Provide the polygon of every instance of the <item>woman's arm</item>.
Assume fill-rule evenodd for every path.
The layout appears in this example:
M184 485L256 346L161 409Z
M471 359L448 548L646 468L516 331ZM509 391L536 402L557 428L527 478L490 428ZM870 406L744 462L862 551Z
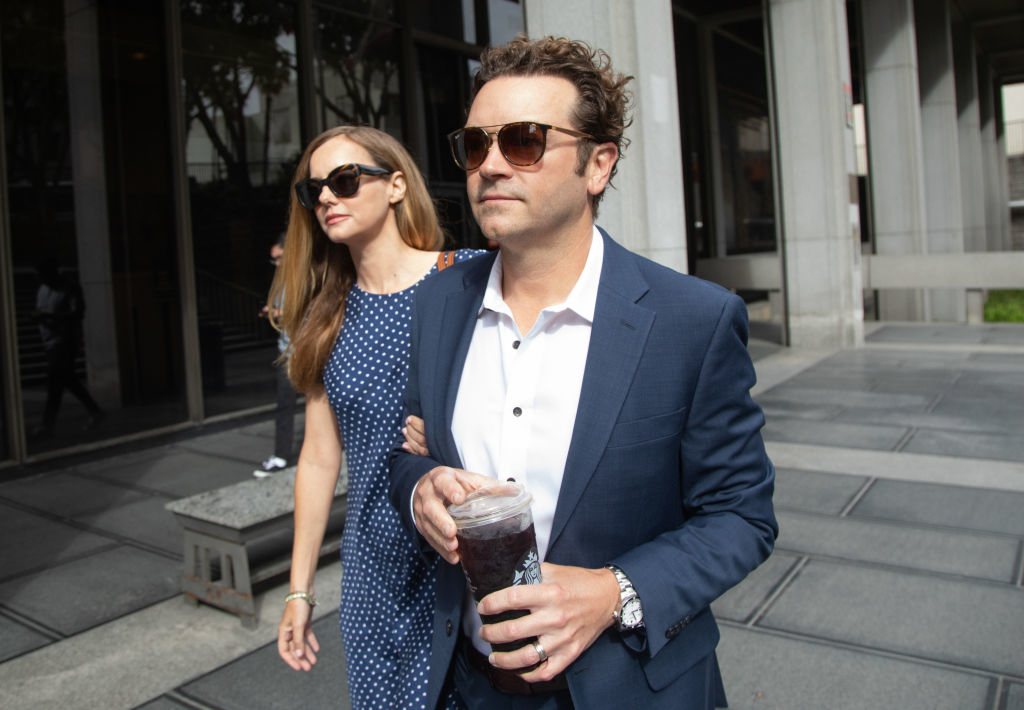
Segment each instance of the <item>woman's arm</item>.
M306 395L305 435L296 472L294 492L295 503L294 522L295 531L292 556L290 591L313 593L314 577L339 475L342 455L342 444L337 422L323 390ZM304 598L296 598L286 603L278 634L278 651L283 660L295 670L309 670L316 661L315 653L319 650L319 645L311 629L311 606Z

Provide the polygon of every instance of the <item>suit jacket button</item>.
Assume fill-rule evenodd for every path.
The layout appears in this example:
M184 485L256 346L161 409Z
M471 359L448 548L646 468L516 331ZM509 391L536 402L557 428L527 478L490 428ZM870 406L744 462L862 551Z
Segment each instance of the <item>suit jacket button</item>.
M445 628L447 637L448 636L452 636L451 635L453 631L453 626L452 622L450 619L446 620L446 624Z

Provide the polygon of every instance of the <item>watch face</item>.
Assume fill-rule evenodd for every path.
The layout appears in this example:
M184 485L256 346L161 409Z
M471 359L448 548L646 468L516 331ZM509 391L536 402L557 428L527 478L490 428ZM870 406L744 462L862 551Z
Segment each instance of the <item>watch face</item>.
M620 623L624 628L633 628L639 625L642 620L642 607L637 597L629 600L624 604L621 612Z

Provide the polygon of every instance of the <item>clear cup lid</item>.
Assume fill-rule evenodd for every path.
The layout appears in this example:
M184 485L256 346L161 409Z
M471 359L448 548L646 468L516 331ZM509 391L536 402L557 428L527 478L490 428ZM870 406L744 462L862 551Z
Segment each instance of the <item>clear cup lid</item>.
M516 515L531 504L532 496L521 483L510 480L477 489L468 494L463 503L450 505L447 509L459 529L481 525Z

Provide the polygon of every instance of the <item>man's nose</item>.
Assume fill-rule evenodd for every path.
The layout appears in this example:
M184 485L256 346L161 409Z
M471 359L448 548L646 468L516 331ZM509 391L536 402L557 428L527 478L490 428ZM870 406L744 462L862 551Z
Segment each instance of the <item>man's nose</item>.
M483 161L478 169L482 174L487 175L501 174L510 172L511 166L504 156L500 149L497 133L491 135L492 139L489 145Z

